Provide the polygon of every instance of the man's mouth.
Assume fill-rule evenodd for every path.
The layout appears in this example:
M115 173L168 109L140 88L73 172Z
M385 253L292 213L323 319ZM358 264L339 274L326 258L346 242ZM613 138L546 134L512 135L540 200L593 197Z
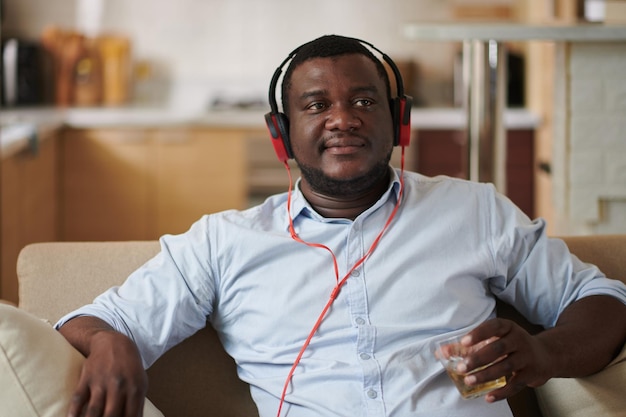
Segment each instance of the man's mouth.
M362 149L366 145L366 141L362 138L355 136L348 136L334 137L330 139L324 141L322 147L322 151L340 155L343 154L349 154L357 152Z

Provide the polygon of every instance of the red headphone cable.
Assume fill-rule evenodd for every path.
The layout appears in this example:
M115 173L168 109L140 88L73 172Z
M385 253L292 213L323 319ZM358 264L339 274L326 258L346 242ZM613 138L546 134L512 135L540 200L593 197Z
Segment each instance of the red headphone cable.
M336 280L336 284L332 291L328 300L298 354L287 376L281 395L277 416L280 417L283 405L285 401L286 393L294 373L304 353L321 324L327 312L338 295L341 288L350 276L352 272L362 264L373 252L377 246L383 235L390 225L398 210L403 196L404 186L404 177L405 147L401 146L401 165L400 188L395 206L385 224L364 256L355 263L341 280L339 280L338 264L335 254L330 248L323 244L308 242L300 238L295 231L291 214L291 201L293 185L291 170L287 161L283 161L289 177L289 184L287 200L287 209L289 220L289 229L292 239L307 246L319 248L326 250L331 254Z

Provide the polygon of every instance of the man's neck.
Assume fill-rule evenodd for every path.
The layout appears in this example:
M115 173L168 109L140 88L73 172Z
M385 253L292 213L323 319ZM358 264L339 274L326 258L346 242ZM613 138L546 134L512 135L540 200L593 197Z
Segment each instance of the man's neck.
M325 195L310 188L309 184L303 180L300 184L300 188L304 196L317 213L327 218L347 218L353 220L359 215L368 209L380 199L387 189L389 184L388 176L386 176L373 187L355 196L339 197Z

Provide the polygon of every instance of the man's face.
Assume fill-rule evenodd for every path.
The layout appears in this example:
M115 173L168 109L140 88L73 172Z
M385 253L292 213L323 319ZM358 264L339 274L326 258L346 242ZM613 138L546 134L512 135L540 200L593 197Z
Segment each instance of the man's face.
M393 146L393 125L385 83L371 60L361 54L351 54L336 57L311 59L299 65L293 72L289 92L290 139L294 156L302 171L303 179L314 191L330 195L358 194L366 190L388 173L388 164Z

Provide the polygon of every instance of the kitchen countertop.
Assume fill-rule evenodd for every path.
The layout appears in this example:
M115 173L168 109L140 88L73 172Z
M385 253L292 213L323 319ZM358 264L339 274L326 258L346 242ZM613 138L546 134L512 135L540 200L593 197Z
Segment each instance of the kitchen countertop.
M123 108L31 108L3 110L0 114L0 149L4 157L28 146L29 141L42 129L53 129L65 126L76 128L134 127L141 128L151 127L160 128L181 126L243 128L257 128L261 129L265 127L264 117L265 109L249 110L219 110L196 113L185 112L164 108L151 108L125 107ZM464 129L466 122L465 112L460 108L420 108L412 110L412 129L454 130ZM504 116L506 127L510 129L532 129L538 126L540 121L538 116L527 109L506 109Z

